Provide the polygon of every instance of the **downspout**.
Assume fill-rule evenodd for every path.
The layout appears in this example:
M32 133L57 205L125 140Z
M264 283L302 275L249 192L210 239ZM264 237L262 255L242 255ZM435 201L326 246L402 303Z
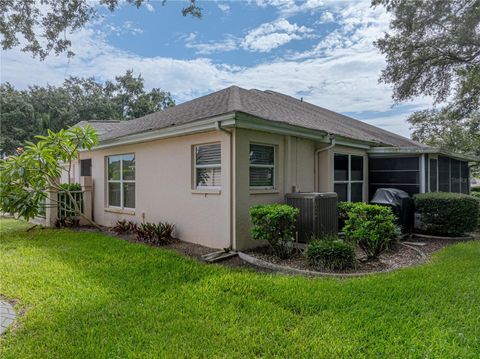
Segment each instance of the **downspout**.
M230 149L229 158L230 156L229 163L230 174L229 179L229 190L230 194L229 203L229 229L230 245L230 249L233 249L233 193L234 189L233 188L233 149L232 136L232 132L225 129L221 126L221 121L217 121L215 124L215 130L223 132L229 135L229 145Z
M336 141L334 136L328 135L328 136L330 140L330 145L324 148L319 149L315 151L314 160L315 161L314 166L314 181L315 179L314 187L314 191L317 192L319 191L319 163L318 165L319 159L319 155L321 152L329 150L335 146Z

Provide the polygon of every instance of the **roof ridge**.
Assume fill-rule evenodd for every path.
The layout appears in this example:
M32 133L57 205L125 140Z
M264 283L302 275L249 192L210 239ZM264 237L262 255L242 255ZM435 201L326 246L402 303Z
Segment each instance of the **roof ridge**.
M235 85L233 85L227 88L228 92L228 98L227 107L229 111L237 111L241 110L240 90L245 90Z
M423 146L423 144L406 137L397 134L365 122L354 118L328 109L311 103L303 100L300 100L292 96L281 93L271 90L262 91L264 92L278 97L295 100L297 108L302 107L306 105L313 111L320 109L329 113L333 115L340 116L344 119L353 123L362 126L367 127L371 130L380 131L390 136L393 136L398 138L416 143ZM378 142L378 140L375 141Z

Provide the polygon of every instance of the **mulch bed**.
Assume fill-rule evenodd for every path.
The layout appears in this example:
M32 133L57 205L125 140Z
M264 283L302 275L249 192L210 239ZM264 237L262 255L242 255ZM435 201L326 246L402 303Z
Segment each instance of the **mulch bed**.
M357 250L357 264L355 269L350 269L342 271L334 271L322 270L322 272L337 273L344 274L349 273L369 273L390 271L423 263L433 253L449 245L465 241L464 240L448 239L425 239L412 236L404 241L396 244L394 248L383 253L376 259L367 261L361 250ZM303 255L300 250L291 258L287 259L281 259L273 255L270 247L261 247L246 251L247 254L264 261L283 266L298 269L315 271L315 268L308 266ZM424 256L417 252L422 252Z
M411 236L404 239L402 243L408 244L406 246L399 244L382 254L378 259L366 261L361 251L357 250L357 265L355 269L333 272L330 273L369 273L389 271L423 263L427 259L435 252L449 245L462 242L466 240L450 239L445 238L439 239L428 238L430 239ZM245 251L246 254L262 260L268 262L287 267L304 270L316 270L308 266L303 255L300 250L291 258L287 259L281 259L273 255L269 247L259 247L257 248ZM151 245L157 247L174 250L185 256L196 260L203 261L202 256L217 250L197 244L183 241L177 239L165 245ZM237 268L249 268L257 271L270 273L275 271L273 270L259 267L246 262L238 257L234 257L218 263L225 266ZM130 242L139 243L143 243L135 239L135 235L131 234L118 234L105 227L104 234L110 235ZM77 230L84 231L99 231L92 227L78 227ZM480 240L480 232L474 235L476 240ZM415 248L423 253L425 256L420 255L416 250L411 248ZM328 272L326 269L321 272Z

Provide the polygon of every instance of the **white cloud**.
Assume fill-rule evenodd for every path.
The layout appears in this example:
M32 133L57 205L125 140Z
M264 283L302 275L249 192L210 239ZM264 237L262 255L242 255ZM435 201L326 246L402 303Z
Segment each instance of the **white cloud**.
M155 12L155 9L153 5L147 2L146 4L145 2L145 6L147 10L147 11L151 12Z
M227 34L224 40L220 41L213 41L202 43L197 41L197 33L189 33L188 35L184 35L179 38L184 41L187 48L195 49L197 54L204 55L211 54L217 52L225 52L232 51L237 49L239 40L231 35Z
M124 21L123 24L118 26L110 24L105 24L104 26L109 32L114 34L117 36L125 35L126 34L135 35L139 35L143 33L143 32L142 28L136 27L132 21Z
M289 17L302 12L312 12L322 8L326 3L322 0L308 0L300 2L293 0L256 0L255 3L258 6L264 8L268 6L277 8L282 18L283 17Z
M247 50L251 51L266 52L285 44L293 40L298 40L312 37L313 29L304 26L300 26L285 19L280 19L272 22L265 23L254 29L248 32L242 42L242 47Z
M230 34L225 35L224 39L220 41L198 42L196 33L191 33L186 36L180 36L187 48L195 49L198 54L205 55L211 54L217 52L225 52L240 49L253 52L268 52L289 42L295 40L299 40L309 38L314 38L313 34L314 30L310 28L292 23L285 19L280 19L275 21L265 23L247 32L244 38L241 39Z
M333 22L335 21L335 17L333 13L327 10L325 10L321 15L319 24L320 23L326 23Z
M224 3L218 3L217 5L220 10L226 15L229 15L230 13L230 6L228 4Z

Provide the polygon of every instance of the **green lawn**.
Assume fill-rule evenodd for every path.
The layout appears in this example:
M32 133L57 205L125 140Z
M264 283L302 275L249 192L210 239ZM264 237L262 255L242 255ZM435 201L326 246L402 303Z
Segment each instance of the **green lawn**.
M253 356L312 357L480 357L480 242L462 243L443 250L428 264L387 274L345 280L305 278L263 274L198 263L170 251L130 243L96 233L41 229L25 232L26 223L1 219L0 260L0 294L18 300L17 310L25 310L18 327L0 339L0 358L15 358L160 357L249 357Z

